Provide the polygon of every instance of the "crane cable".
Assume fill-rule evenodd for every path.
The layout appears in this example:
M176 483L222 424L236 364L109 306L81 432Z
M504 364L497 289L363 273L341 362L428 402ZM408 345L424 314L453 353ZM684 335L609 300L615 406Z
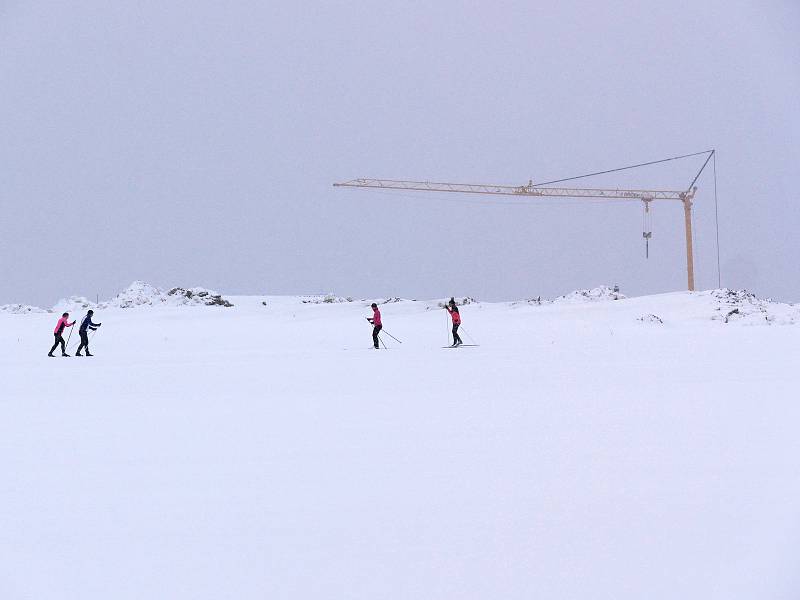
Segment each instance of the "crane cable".
M701 155L705 154L709 154L709 158L714 153L713 149L700 152L667 158L608 170L602 171L561 179L533 184L533 187L548 185L584 178L626 170L682 159Z
M626 170L672 161L708 154L705 161L687 189L690 191L705 169L710 160L712 163L714 183L715 229L715 237L718 283L718 288L721 288L721 278L719 232L718 202L716 163L716 149L709 150L652 161L637 164L623 167L566 178L533 184L533 187L548 185ZM695 226L692 230L693 245L696 249L695 236ZM645 251L649 254L649 248Z

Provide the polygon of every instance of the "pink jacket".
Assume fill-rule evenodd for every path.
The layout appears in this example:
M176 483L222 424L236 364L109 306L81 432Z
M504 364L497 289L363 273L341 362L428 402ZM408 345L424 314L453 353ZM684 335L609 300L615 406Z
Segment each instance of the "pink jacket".
M453 310L448 306L446 306L446 307L452 318L453 325L457 325L461 323L461 319L460 314L457 310Z
M382 325L381 316L379 309L375 308L377 309L373 309L373 325L376 326L380 326Z
M75 321L71 323L68 322L68 318L61 317L57 323L56 327L54 330L54 334L59 334L63 331L65 327L70 327L74 325Z

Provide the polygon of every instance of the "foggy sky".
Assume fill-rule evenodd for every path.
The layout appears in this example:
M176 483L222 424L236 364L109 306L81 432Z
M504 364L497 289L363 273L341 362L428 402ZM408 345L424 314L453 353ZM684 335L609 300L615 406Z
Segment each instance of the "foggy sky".
M680 204L654 204L651 258L645 261L640 204L539 200L505 203L494 197L461 197L333 189L332 181L371 177L510 184L553 179L716 147L722 284L792 301L799 301L797 158L800 145L800 6L796 1L622 2L275 2L143 1L135 2L0 0L0 301L49 305L70 294L109 298L136 278L161 286L201 285L229 293L279 294L329 292L362 297L399 296L425 298L471 295L488 301L554 295L578 288L618 283L628 295L686 289L683 216ZM700 180L696 201L697 289L717 287L712 176L709 169ZM695 175L701 159L577 183L595 185L685 188Z

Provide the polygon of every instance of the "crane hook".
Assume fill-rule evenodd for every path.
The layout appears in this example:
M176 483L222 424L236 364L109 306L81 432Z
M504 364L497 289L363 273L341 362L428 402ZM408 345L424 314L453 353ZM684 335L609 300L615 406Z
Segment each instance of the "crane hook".
M652 227L650 209L650 203L653 199L642 198L643 206L643 238L645 241L646 259L649 259L649 242L652 237Z

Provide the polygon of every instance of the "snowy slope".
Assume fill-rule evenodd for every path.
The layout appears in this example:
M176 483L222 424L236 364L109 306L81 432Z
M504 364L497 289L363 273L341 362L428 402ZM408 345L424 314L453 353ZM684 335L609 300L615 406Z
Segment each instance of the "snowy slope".
M204 599L323 598L374 599L583 598L797 598L800 593L800 450L798 390L800 355L798 308L703 291L614 300L597 294L551 303L471 303L461 308L466 331L481 347L443 350L449 325L437 302L398 301L382 306L385 328L404 343L385 338L390 351L370 351L369 301L304 302L308 297L230 297L233 307L155 305L97 310L103 325L91 343L95 358L47 359L56 314L0 314L5 351L0 357L3 386L0 408L0 599ZM745 318L722 319L737 307Z

